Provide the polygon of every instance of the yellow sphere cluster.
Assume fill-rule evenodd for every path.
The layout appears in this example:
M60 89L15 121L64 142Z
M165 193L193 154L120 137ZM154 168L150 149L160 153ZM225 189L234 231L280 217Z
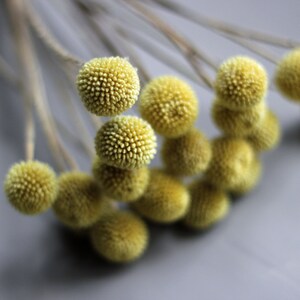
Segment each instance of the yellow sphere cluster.
M252 148L249 143L245 140L240 138L226 137L222 137L213 141L212 146L212 150L213 154L211 162L209 167L205 175L206 180L212 184L225 190L233 188L238 185L243 181L255 157L254 152Z
M190 86L183 81L173 76L162 76L157 78L156 78L149 82L142 91L140 99L140 110L142 117L150 123L156 132L166 137L174 138L184 134L191 128L198 114L198 107L197 98Z
M266 113L266 106L264 101L261 102L245 110L232 110L222 105L222 101L216 99L213 104L212 113L212 117L214 122L221 131L226 134L231 136L242 137L249 135L252 131L256 129L262 122Z
M207 168L211 158L211 147L210 143L204 135L204 134L194 128L188 132L184 135L177 138L171 139L166 139L163 144L161 154L167 170L170 174L182 176L186 176L198 174L199 172L203 172Z
M224 106L234 110L238 110L248 108L259 103L265 96L267 88L267 76L266 72L262 66L254 60L243 56L236 56L225 61L219 68L215 83L215 88L217 96Z
M176 179L158 170L151 170L150 179L148 187L141 198L132 203L132 207L140 214L151 221L163 223L170 223L178 220L183 217L187 210L190 198L187 189Z
M280 140L281 133L280 126L278 119L275 114L271 111L268 111L261 125L249 135L247 139L248 141L254 149L254 150L258 152L270 150L276 147Z
M131 116L119 116L105 123L99 130L95 139L95 146L97 154L103 163L120 168L127 169L133 169L140 168L150 163L156 152L156 138L153 130L149 124L140 118Z
M95 178L100 185L103 192L108 196L119 201L130 202L134 201L142 195L147 187L149 180L149 171L147 167L142 167L138 169L130 170L122 169L107 165L102 163L100 159L96 158L93 163L93 174Z
M283 58L278 64L275 76L275 82L278 88L284 95L290 99L295 101L300 102L300 47L291 51L283 57Z
M56 176L53 170L46 164L36 161L22 161L22 162L14 164L9 171L4 182L4 189L8 199L15 208L22 213L32 215L44 212L51 207L55 200L57 192Z
M146 224L137 216L133 213L119 211L105 216L95 225L91 228L91 241L96 251L103 257L112 262L123 263L130 262L140 257L144 252L148 245L149 233Z
M108 199L102 196L99 185L97 183L92 177L84 173L76 171L63 173L58 180L59 189L57 198L53 206L54 211L59 220L66 225L73 228L86 228L96 223L106 210Z
M84 64L80 70L77 79L77 88L83 103L88 111L99 116L113 116L121 113L130 108L135 103L138 98L140 87L139 79L137 74L137 70L130 64L128 60L120 57L105 57L93 59Z
M230 201L227 194L223 191L207 183L200 181L195 181L190 187L191 203L188 211L183 220L183 222L186 226L191 228L200 230L205 229L213 225L224 218L228 214L230 206Z
M262 170L262 166L260 161L256 158L251 165L243 180L231 190L232 193L239 196L243 195L250 192L252 190L256 187L261 177Z

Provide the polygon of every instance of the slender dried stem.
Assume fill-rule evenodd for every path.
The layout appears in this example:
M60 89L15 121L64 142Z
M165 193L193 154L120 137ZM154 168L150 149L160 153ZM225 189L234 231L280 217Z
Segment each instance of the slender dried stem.
M34 159L35 141L35 127L33 115L33 107L31 99L28 98L29 95L26 95L24 104L25 106L25 156L26 160L32 160Z
M274 36L269 34L258 32L254 30L243 28L210 18L204 16L193 10L189 9L185 6L176 3L170 0L151 0L154 2L165 8L174 12L204 27L239 37L257 41L263 43L285 48L290 48L299 47L300 43L299 41L295 41L287 38L282 38Z
M184 55L191 65L197 74L209 88L213 89L213 85L212 81L209 77L199 65L197 59L199 56L199 54L192 45L191 45L158 17L148 9L147 9L136 0L123 0L129 5L128 7L130 8L144 19L154 27L161 31L170 41L176 45L180 52ZM202 56L202 60L205 61L205 60Z

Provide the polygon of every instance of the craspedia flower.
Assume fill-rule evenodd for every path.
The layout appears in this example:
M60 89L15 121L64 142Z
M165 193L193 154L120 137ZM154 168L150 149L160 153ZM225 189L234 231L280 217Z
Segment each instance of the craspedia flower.
M14 164L9 171L4 182L4 189L8 199L15 208L22 213L32 215L44 212L51 207L55 200L57 193L56 177L54 171L46 164L36 161L22 161L22 162Z
M96 251L103 257L110 261L120 263L126 263L137 259L143 254L148 245L149 233L146 224L137 216L133 213L119 211L105 216L91 228L91 241Z
M215 84L215 88L217 96L223 104L225 106L234 110L238 110L248 108L259 103L265 96L267 88L267 76L266 72L262 66L254 60L243 56L237 56L229 59L222 63L218 70Z
M104 57L102 58L96 58L89 61L83 65L79 72L76 83L81 99L88 111L99 116L113 116L121 113L130 108L135 103L138 98L140 87L139 79L137 74L137 70L131 65L127 59L119 57Z
M243 181L238 184L238 185L231 189L231 192L235 195L240 196L245 194L249 192L255 188L259 182L260 178L261 178L262 168L261 162L256 158L251 165Z
M99 186L93 178L87 174L76 171L63 173L59 178L58 183L59 189L57 198L53 206L54 211L59 220L66 225L73 228L86 228L96 223L99 219L107 210L108 204L105 202L109 199L103 197Z
M102 163L100 159L96 158L93 163L93 173L95 178L100 185L104 193L108 196L118 201L131 202L135 200L141 196L144 192L147 187L149 180L149 171L147 167L142 167L138 169L130 170L122 169L107 165Z
M186 132L191 128L198 114L198 107L197 98L190 86L183 81L173 76L163 76L156 78L149 82L142 91L140 99L140 110L142 117L150 123L156 132L166 137L177 137L184 134Z
M151 170L150 179L148 187L141 198L132 203L132 207L140 214L151 221L162 223L170 223L179 220L186 213L190 200L188 191L181 182L159 170Z
M205 175L206 180L210 183L218 187L226 190L232 188L236 186L243 181L253 161L255 156L254 151L250 145L246 140L240 138L226 137L221 137L214 140L212 144L212 159L209 167Z
M300 100L300 48L298 48L286 54L283 58L279 63L275 75L275 82L277 86L281 93L290 99L299 102Z
M119 116L105 123L99 130L95 139L95 149L102 162L119 168L130 169L140 168L150 163L156 152L156 138L153 130L149 124L140 118L131 116Z
M223 132L228 135L232 136L241 137L246 136L250 133L261 124L264 117L266 113L266 106L263 101L245 110L232 110L222 105L222 102L216 99L213 104L212 111L212 117L217 127Z
M177 138L171 139L166 139L163 144L162 149L162 158L166 166L167 171L171 174L176 175L183 176L194 175L205 170L210 162L211 156L211 148L210 143L204 135L197 129L193 128L188 132L184 135Z
M281 133L280 126L278 119L275 114L271 111L268 111L261 125L254 131L249 135L247 139L251 145L254 149L254 150L258 152L270 150L276 147L278 144L280 140Z
M200 230L205 229L213 225L221 220L228 214L230 206L230 201L226 193L222 190L208 184L208 183L196 181L190 187L191 203L187 213L184 218L183 222L186 226L191 228Z

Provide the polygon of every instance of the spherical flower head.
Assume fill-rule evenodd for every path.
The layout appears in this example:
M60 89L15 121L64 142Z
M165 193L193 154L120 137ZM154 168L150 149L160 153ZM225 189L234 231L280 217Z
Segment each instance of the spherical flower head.
M245 110L232 110L222 105L222 102L217 99L213 102L212 113L212 117L216 125L221 131L227 135L238 137L244 137L248 135L258 127L262 122L266 113L266 106L264 101L261 102Z
M56 175L49 165L36 161L22 161L22 162L14 164L10 169L4 181L4 189L7 197L10 202L19 212L30 215L33 215L41 213L45 211L51 207L55 200L57 192Z
M97 222L107 209L108 205L106 202L108 199L102 196L99 185L97 183L92 177L84 173L76 171L63 173L58 180L59 189L57 198L53 206L54 211L59 220L66 225L72 228L85 228L89 227Z
M144 192L147 187L149 180L149 171L147 167L142 167L138 169L130 170L122 169L107 165L102 163L100 159L96 158L93 163L93 174L95 178L100 185L103 192L108 196L119 201L127 202L131 202L137 200Z
M280 92L288 98L295 101L300 102L300 47L291 51L283 57L283 58L278 64L275 76L275 82Z
M245 109L257 104L264 98L267 88L267 76L266 72L262 66L254 60L243 56L237 56L229 59L222 63L218 70L215 84L215 88L217 96L223 104L225 106L231 109L236 110Z
M133 213L119 211L105 216L95 225L91 228L91 241L96 251L103 257L110 261L118 263L125 263L133 261L139 258L147 248L149 236L148 230L146 224L137 216Z
M189 204L189 193L182 183L170 176L158 170L151 170L150 181L148 187L141 198L132 203L132 207L140 214L149 220L160 223L170 223L178 220L182 218L186 212Z
M97 153L102 162L118 168L129 169L133 169L140 168L150 163L156 152L156 138L153 130L149 124L140 118L131 116L119 116L105 123L99 130L95 139L95 147Z
M198 130L193 128L184 135L177 138L171 139L165 139L162 148L162 158L165 164L168 173L178 176L188 176L197 174L204 171L208 167L211 157L211 146L205 135Z
M104 57L102 58L94 58L83 65L79 72L76 84L82 101L88 111L99 116L113 116L121 113L133 106L138 98L140 86L137 70L131 65L127 59L119 57Z
M210 183L216 186L225 190L229 189L237 185L243 181L253 161L255 156L254 151L250 145L246 140L240 138L226 137L222 137L214 140L212 144L212 159L209 167L205 175L206 180Z
M208 228L220 221L228 214L230 207L230 201L227 195L224 191L204 182L196 181L191 185L189 189L191 197L191 203L187 213L184 218L183 222L186 226L196 230L203 230Z
M271 111L268 111L261 125L254 131L249 135L247 139L248 141L254 149L255 151L259 152L271 150L276 147L279 143L280 142L281 132L280 125L278 119L275 114Z
M230 190L231 193L237 196L241 196L248 193L256 187L259 182L260 178L261 178L262 168L261 162L256 158L251 165L243 181L242 181L236 186Z
M198 114L198 107L197 98L190 86L183 81L173 76L162 76L157 78L156 78L149 82L142 91L140 99L140 110L142 117L150 123L156 132L166 137L174 138L184 134L191 128Z

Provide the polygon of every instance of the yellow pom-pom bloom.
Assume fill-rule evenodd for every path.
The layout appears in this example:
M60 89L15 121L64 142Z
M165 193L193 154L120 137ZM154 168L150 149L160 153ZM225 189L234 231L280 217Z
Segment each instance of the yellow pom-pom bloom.
M102 196L99 185L97 183L92 177L84 173L75 171L64 173L60 176L58 181L59 189L57 198L53 206L54 211L60 221L66 225L73 228L86 228L96 223L105 212L108 206L106 202L108 199Z
M275 114L271 111L268 111L261 125L254 131L249 135L247 139L251 145L254 149L254 150L258 152L270 150L276 147L280 141L281 133L280 125L278 119Z
M105 123L99 130L95 139L95 145L96 151L101 160L104 163L120 168L129 169L133 169L140 168L150 163L156 152L156 138L153 130L149 124L140 118L131 116L119 116Z
M94 247L99 254L110 261L118 263L126 263L138 259L144 252L148 244L149 235L148 230L146 225L139 217L132 213L119 211L105 216L91 228L91 240Z
M221 220L228 214L230 206L230 200L225 192L204 182L199 182L199 181L192 184L190 188L191 202L189 209L183 220L184 224L189 227L193 229L203 230L213 225Z
M77 88L80 95L81 99L88 111L99 116L113 116L121 113L133 106L138 98L140 87L139 79L137 74L137 70L131 65L127 59L116 57L105 57L93 59L84 64L80 70L77 79Z
M222 63L218 70L215 84L215 88L218 98L222 101L223 105L229 108L238 110L248 108L259 103L265 96L267 88L267 76L266 72L262 66L254 60L247 57L238 56L229 59Z
M262 168L261 162L257 159L255 159L249 169L243 181L238 184L237 186L230 190L233 194L240 196L245 194L249 192L255 188L259 182L260 178L261 178Z
M12 166L7 175L4 184L4 189L8 199L15 208L22 213L32 215L44 212L51 207L55 200L57 193L56 177L54 171L46 164L36 161L23 161Z
M198 114L198 107L197 98L190 86L183 81L173 76L162 76L152 80L146 85L141 94L140 101L140 110L141 114L152 126L156 132L166 137L177 137L184 134L186 132L191 128Z
M300 102L300 47L286 54L283 58L278 64L275 76L275 82L278 88L284 95L290 99L295 101Z
M142 195L147 187L149 180L149 171L147 167L142 167L138 169L130 170L122 169L107 165L102 163L100 159L96 158L93 163L93 172L94 176L99 184L100 184L101 188L106 195L118 201L130 202L134 201Z
M246 140L238 138L228 137L222 137L213 141L212 146L212 159L209 167L205 175L207 181L216 186L224 189L228 189L232 188L236 186L243 181L250 167L253 162L255 156L254 151L250 145Z
M224 133L231 136L239 137L243 137L248 135L259 126L262 122L266 113L266 106L263 101L260 103L252 107L245 110L232 110L222 105L222 102L216 99L213 104L212 111L212 117L217 127Z
M148 187L142 197L136 201L132 203L132 207L139 213L151 221L163 223L170 223L179 220L186 213L190 200L188 192L184 185L174 178L158 170L152 170L150 176L150 181Z
M206 170L211 158L211 147L210 143L204 135L198 129L193 129L184 135L177 138L165 140L162 149L162 158L166 166L167 171L171 174L181 176L185 176L194 175L205 170Z

